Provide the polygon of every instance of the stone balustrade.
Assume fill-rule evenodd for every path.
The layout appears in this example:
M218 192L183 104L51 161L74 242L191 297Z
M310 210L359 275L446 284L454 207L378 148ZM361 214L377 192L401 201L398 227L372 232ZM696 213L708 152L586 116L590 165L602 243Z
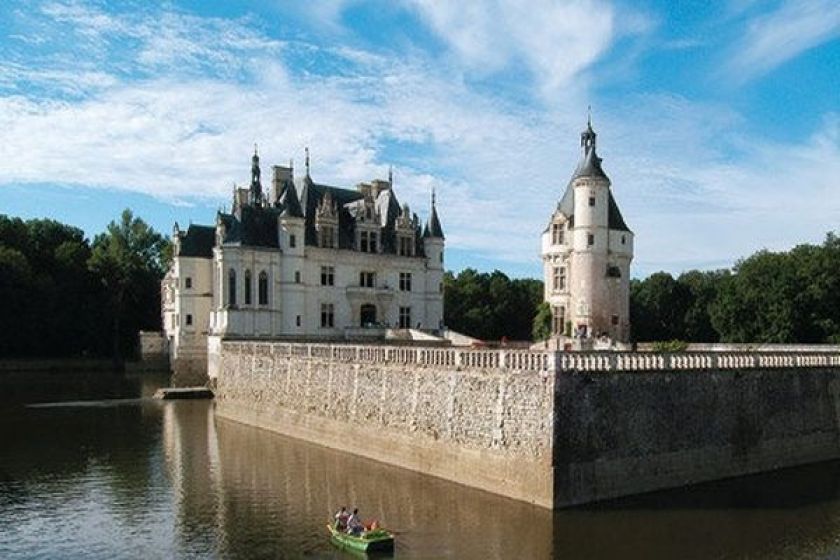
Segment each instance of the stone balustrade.
M720 370L766 368L840 367L840 352L746 352L694 352L672 353L628 352L577 352L573 353L501 349L476 349L405 346L239 341L224 341L225 350L233 354L245 351L257 355L269 355L316 359L339 362L373 364L381 363L426 366L449 366L464 369L523 371L527 372L574 371L597 372L601 371Z

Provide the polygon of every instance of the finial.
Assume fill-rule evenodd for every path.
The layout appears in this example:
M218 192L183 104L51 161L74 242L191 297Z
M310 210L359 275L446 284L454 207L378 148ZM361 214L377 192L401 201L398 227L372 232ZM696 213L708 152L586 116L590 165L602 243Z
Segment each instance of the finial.
M290 158L289 163L289 169L292 170L294 169L294 162L293 158Z
M258 145L255 141L254 146L254 155L258 157Z
M391 165L389 165L388 181L391 186L393 187L393 166Z
M305 148L305 165L306 175L309 176L310 174L310 159L309 150L308 146L306 147Z
M435 203L435 188L436 187L432 186L431 191L431 204L434 209Z
M591 105L592 104L588 105L588 118L587 123L589 128L593 127L592 126L591 121L591 115L592 117L591 110Z

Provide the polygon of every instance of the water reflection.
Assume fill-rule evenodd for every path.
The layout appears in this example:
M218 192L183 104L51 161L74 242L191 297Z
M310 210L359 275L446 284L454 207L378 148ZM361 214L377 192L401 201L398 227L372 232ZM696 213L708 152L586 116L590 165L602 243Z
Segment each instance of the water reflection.
M444 481L334 451L215 417L211 402L160 402L136 397L150 394L165 378L144 377L132 379L86 380L87 396L77 388L65 394L75 402L86 396L104 400L26 407L6 401L0 411L0 558L102 558L147 556L169 558L349 558L330 544L323 524L338 505L358 506L364 515L398 531L396 558L732 558L825 558L840 555L840 463L830 463L555 513ZM44 393L31 388L14 392L41 404L56 395L60 384L46 382Z

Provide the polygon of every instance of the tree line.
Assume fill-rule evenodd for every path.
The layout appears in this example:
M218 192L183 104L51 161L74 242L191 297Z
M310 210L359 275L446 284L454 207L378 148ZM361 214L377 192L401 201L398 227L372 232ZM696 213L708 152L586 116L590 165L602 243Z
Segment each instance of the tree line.
M773 252L763 250L737 262L733 268L710 271L691 270L675 277L668 272L657 272L642 280L632 279L630 286L630 302L632 337L634 341L728 342L735 343L840 343L840 236L830 232L821 245L802 244L789 251ZM444 310L446 326L454 330L484 340L542 340L550 335L551 309L542 300L543 282L531 279L511 279L499 271L480 273L473 269L466 269L459 274L446 273L444 280L445 293Z
M160 285L171 251L168 241L127 209L90 243L79 228L48 219L26 220L0 214L0 297L5 305L0 317L0 357L71 357L75 356L112 357L116 363L135 352L138 330L159 330L161 320Z
M840 343L840 237L830 232L821 245L804 244L782 252L760 251L738 262L731 270L703 271L692 270L675 277L665 272L658 272L645 279L631 281L631 323L635 341L681 340L691 342L776 343Z

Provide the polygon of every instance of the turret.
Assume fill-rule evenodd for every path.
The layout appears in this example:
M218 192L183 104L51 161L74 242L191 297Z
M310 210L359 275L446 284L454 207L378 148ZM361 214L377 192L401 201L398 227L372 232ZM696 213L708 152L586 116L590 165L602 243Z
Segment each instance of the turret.
M423 231L423 237L424 251L428 260L428 265L430 269L435 268L443 269L444 234L437 214L436 207L435 194L433 189L431 196L431 204L430 215Z

